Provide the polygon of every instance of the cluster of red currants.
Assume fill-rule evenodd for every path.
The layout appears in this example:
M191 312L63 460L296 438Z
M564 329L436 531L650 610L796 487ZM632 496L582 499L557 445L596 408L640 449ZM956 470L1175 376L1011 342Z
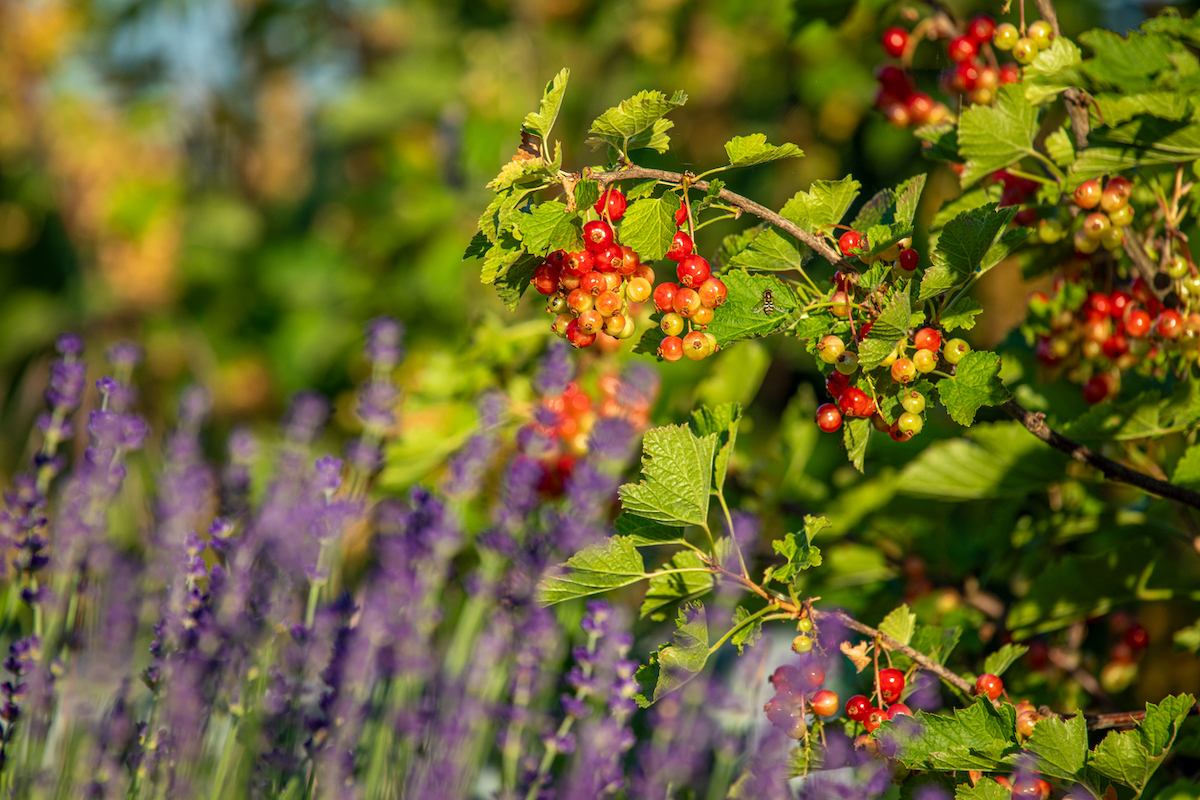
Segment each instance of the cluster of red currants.
M814 658L804 662L800 667L784 666L777 668L769 679L776 693L764 706L764 711L772 725L792 739L801 739L807 729L806 714L813 713L822 719L835 715L840 705L840 699L834 691L820 688L825 678L825 671Z
M1069 378L1083 384L1084 399L1091 405L1117 395L1122 371L1136 367L1154 369L1163 365L1167 351L1193 354L1200 351L1200 313L1189 314L1186 318L1177 310L1164 307L1143 280L1136 278L1127 291L1118 289L1108 293L1094 292L1085 296L1081 285L1060 279L1054 297L1038 292L1030 300L1031 319L1026 325L1034 334L1037 357L1044 366L1065 372Z
M542 489L553 494L559 489L572 470L576 459L587 454L589 435L598 419L616 417L627 419L640 430L648 426L651 400L635 392L620 392L620 379L616 374L608 373L600 377L597 384L598 394L595 400L574 381L569 382L562 394L542 400L542 407L551 412L552 424L543 424L533 419L526 425L550 441L551 446L541 459L545 472Z
M878 671L877 680L877 690L880 704L876 707L866 695L855 695L848 700L845 707L846 714L850 719L863 725L868 734L873 732L886 720L891 720L900 715L912 715L911 709L901 701L906 684L905 672L895 668L886 668Z
M1089 180L1077 187L1072 198L1077 208L1066 221L1055 217L1046 218L1039 223L1038 234L1042 242L1052 244L1064 238L1068 224L1074 228L1073 241L1076 252L1082 255L1090 255L1102 247L1109 253L1121 248L1125 239L1124 228L1133 222L1134 210L1130 203L1133 187L1129 180L1121 176L1114 176L1102 186L1100 180ZM1187 271L1185 260L1183 266L1176 277L1183 278Z
M1117 612L1109 618L1110 631L1117 639L1109 648L1108 660L1100 670L1100 683L1105 690L1113 694L1123 691L1130 686L1137 676L1138 662L1151 641L1144 627L1127 612Z
M665 337L658 347L658 355L666 361L675 362L686 356L689 360L702 360L717 351L719 346L715 336L705 330L714 318L716 309L725 303L728 293L724 282L712 274L709 262L694 252L694 243L690 235L683 229L688 223L688 211L685 205L676 214L677 231L666 254L667 258L678 263L676 271L678 282L663 282L652 291L655 308L662 314L659 323Z
M979 14L962 29L955 30L952 23L933 25L924 24L919 27L930 35L945 39L947 54L953 64L942 73L940 87L947 96L965 95L970 103L991 104L1000 85L1017 82L1020 78L1019 68L1013 63L999 64L990 46L1003 50L1014 49L1008 38L1009 30L1016 34L1016 28L1007 23L997 28L992 18ZM947 121L951 115L946 105L917 90L911 78L900 65L888 64L880 67L877 76L880 86L876 98L876 106L894 124L901 127ZM920 39L899 25L884 30L881 43L887 54L907 64Z

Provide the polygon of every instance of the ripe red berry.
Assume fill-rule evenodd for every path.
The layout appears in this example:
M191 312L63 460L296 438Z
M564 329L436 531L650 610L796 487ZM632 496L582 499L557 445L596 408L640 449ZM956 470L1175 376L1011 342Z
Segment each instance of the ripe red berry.
M578 327L581 332L588 335L593 335L602 330L604 323L604 317L597 309L593 309L581 313L577 319Z
M681 316L685 318L689 318L702 306L699 294L693 289L685 287L681 287L676 291L673 301L673 310Z
M570 252L566 258L564 267L567 273L577 277L581 277L592 270L594 265L594 258L593 253L587 250Z
M1180 314L1172 309L1167 309L1161 312L1155 324L1155 330L1161 336L1168 339L1174 339L1179 337L1183 333L1184 327L1183 319Z
M915 347L919 350L928 350L932 352L936 352L940 349L942 341L940 332L931 328L922 328L915 334L914 341Z
M1128 341L1124 335L1118 332L1108 337L1102 344L1102 351L1105 356L1111 360L1115 360L1126 353L1129 349Z
M1136 651L1145 649L1150 644L1149 636L1146 630L1141 624L1134 622L1126 631L1123 638L1124 643L1132 649Z
M627 207L627 202L623 193L615 187L610 187L594 205L594 211L603 217L606 213L609 220L613 222L619 221L623 216Z
M616 273L621 269L624 263L624 254L620 246L612 244L594 253L594 270L606 273Z
M917 268L919 260L919 255L917 251L913 249L906 249L901 251L898 258L898 262L901 268L908 272L912 272Z
M879 671L879 688L883 700L889 704L899 700L905 687L905 676L901 670L893 668L887 668Z
M948 46L948 54L952 61L959 63L965 62L974 58L978 52L978 46L975 40L967 36L961 36L951 40Z
M594 304L594 308L604 317L610 317L621 309L622 301L618 294L612 291L605 291L596 297Z
M818 663L810 662L805 665L801 671L801 676L809 688L819 688L823 683L825 679L825 671ZM811 620L806 617L798 621L798 627L801 632L806 633L811 633L812 627ZM803 623L808 622L807 628Z
M1126 311L1132 303L1133 299L1131 295L1121 290L1114 290L1110 295L1111 314L1114 318L1119 319L1124 317Z
M833 432L839 429L842 423L842 415L837 406L830 403L821 405L817 410L816 415L816 421L819 429L826 433Z
M906 384L916 379L917 371L915 364L909 358L898 358L891 366L891 375L894 381L902 384Z
M679 230L674 236L666 254L666 258L678 262L693 252L694 245L690 236L685 231Z
M677 276L681 284L687 287L698 288L710 277L711 273L709 262L701 256L693 254L686 257L680 261L677 267Z
M1084 385L1083 390L1083 395L1086 402L1090 405L1094 405L1104 400L1112 393L1114 388L1112 379L1106 372L1093 375Z
M904 715L913 716L913 713L909 707L903 703L895 703L889 707L886 713L886 718L889 720L894 720L897 716Z
M585 246L589 251L597 252L614 243L614 233L610 224L602 220L595 220L584 224L583 229L583 235Z
M887 717L885 712L879 708L871 708L867 716L862 722L868 733L875 731Z
M851 417L868 416L870 415L861 413L865 409L870 399L863 390L857 387L850 387L843 391L838 400L838 408L842 415Z
M999 698L1003 691L1003 682L997 675L986 673L979 676L976 681L975 688L975 693L981 696L985 696L992 700Z
M574 319L567 325L566 336L569 342L576 348L584 348L588 347L594 342L596 337L594 333L590 334L586 333L581 329L578 319Z
M859 231L850 230L842 234L838 239L839 248L843 256L848 257L855 255L865 246L866 242L865 237Z
M886 29L882 36L882 45L884 49L890 56L898 58L902 55L908 43L909 35L907 30L898 26L893 26Z
M727 288L723 281L715 277L710 277L702 282L697 290L700 295L702 304L706 307L715 309L723 305L727 297Z
M592 271L584 275L580 280L580 289L593 296L597 296L608 289L607 281L602 273L596 271Z
M1051 788L1047 782L1032 775L1019 775L1012 781L1011 792L1012 800L1047 800L1050 794Z
M658 355L668 362L678 362L683 356L683 341L677 336L668 336L663 339L658 349Z
M673 311L674 305L674 299L679 288L676 284L667 282L659 285L654 290L653 297L656 308L661 312L669 312Z
M838 696L835 692L828 690L821 690L814 695L810 703L813 710L819 717L829 717L836 713L840 705L840 700Z
M688 216L688 210L686 206L681 206L675 213L675 221L677 228L682 228L687 224Z
M999 78L1002 85L1007 84L1011 84L1019 82L1021 76L1020 69L1016 64L1009 62L1001 66Z
M846 714L852 720L858 722L862 722L866 719L872 708L871 704L868 698L862 695L855 695L848 699L845 708Z
M849 386L850 377L848 375L835 371L830 374L826 382L826 388L828 392L835 400L841 397L841 396Z
M971 20L968 26L968 35L978 43L983 44L991 41L995 31L995 23L993 19L986 15L978 15Z
M696 361L701 360L709 355L713 352L708 339L705 334L699 331L694 330L683 337L683 347L685 356L690 360Z
M623 276L632 276L640 266L640 257L638 253L629 246L623 246L620 248L622 255L622 262L617 271Z
M1081 184L1075 189L1073 197L1075 203L1083 209L1090 209L1094 208L1099 204L1102 194L1102 188L1099 181L1092 179Z
M535 271L531 282L539 293L545 295L549 295L554 293L558 290L559 278L559 269L547 262L539 266Z
M567 295L567 306L571 312L577 315L589 310L594 306L593 296L581 287L573 290Z

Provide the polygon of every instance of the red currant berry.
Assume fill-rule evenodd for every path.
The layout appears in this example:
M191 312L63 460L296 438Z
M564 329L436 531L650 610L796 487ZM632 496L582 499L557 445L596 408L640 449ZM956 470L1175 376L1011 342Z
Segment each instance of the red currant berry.
M1144 650L1150 644L1149 635L1143 626L1135 622L1125 632L1123 640L1125 644L1135 651Z
M600 251L614 243L614 233L610 224L602 220L595 220L584 224L583 229L583 236L586 249L593 252Z
M723 281L715 277L708 277L699 287L697 291L700 295L702 304L706 307L714 309L723 305L727 297L727 288Z
M545 295L550 295L557 292L559 283L559 269L547 262L539 266L535 271L531 282L539 293Z
M826 388L828 392L835 400L841 397L841 396L849 386L849 376L839 372L834 371L826 381Z
M644 302L651 294L653 290L651 284L643 278L639 277L633 277L629 279L626 288L626 296L631 302L638 303Z
M561 270L565 267L566 256L567 256L566 252L562 250L555 250L548 255L545 262Z
M611 222L619 221L623 216L627 207L627 202L623 193L615 187L610 187L594 205L594 210L602 217L606 215Z
M655 283L655 274L653 269L647 265L641 263L632 274L635 277L639 277L644 279L652 285Z
M687 287L696 288L700 286L710 277L711 273L709 262L701 256L693 254L686 257L680 261L677 267L677 276L681 284Z
M690 236L685 231L679 230L674 236L666 254L666 258L678 262L693 252L694 245Z
M857 284L858 277L857 273L850 271L836 270L832 277L832 281L839 291L848 292Z
M608 273L618 272L624 263L624 255L620 246L614 244L606 247L598 251L594 252L594 270L601 272Z
M907 272L912 272L917 268L919 260L919 255L917 251L912 249L906 249L901 251L898 258L898 262L901 268Z
M937 352L941 346L941 335L937 330L930 328L921 328L915 335L914 340L914 344L917 349L922 349Z
M892 423L888 429L889 436L892 440L898 442L907 442L915 435L913 431L905 431L901 429L897 423Z
M584 275L581 279L579 288L593 296L597 296L608 289L607 281L602 273L596 271L592 271Z
M622 301L618 294L612 291L605 291L596 297L594 304L594 308L604 317L610 317L621 309Z
M999 76L1000 84L1011 84L1019 82L1021 75L1020 68L1015 64L1009 62L1001 66Z
M1183 333L1184 327L1183 319L1180 314L1172 309L1165 309L1159 316L1155 324L1155 329L1158 334L1164 338L1169 339L1176 339Z
M869 714L872 708L871 704L868 698L862 695L855 695L848 699L845 708L846 714L852 720L858 722L863 722Z
M567 306L571 312L577 315L592 309L594 304L593 297L591 294L582 288L576 288L569 293L567 297Z
M808 687L813 689L818 688L822 685L825 679L825 672L823 668L817 664L810 662L803 667L801 674ZM798 621L798 629L804 633L811 633L812 627L810 619L806 617ZM807 627L803 624L807 622Z
M564 271L560 277L560 289L564 291L569 292L579 287L580 277L568 271Z
M1133 301L1132 295L1120 290L1115 290L1110 295L1111 315L1116 319L1120 319L1124 317L1125 313Z
M834 293L830 299L830 311L835 317L846 318L850 316L851 310L851 305L848 295L844 292L839 291Z
M927 122L935 107L934 101L928 94L921 92L915 92L909 96L906 102L906 106L909 114L913 122L919 125Z
M984 696L991 700L995 700L1000 697L1003 691L1003 682L998 676L986 673L978 677L975 684L975 692L977 695Z
M715 313L713 309L701 305L701 307L694 312L691 318L692 324L701 328L705 328L712 322L715 317Z
M813 711L820 717L830 717L836 713L840 705L840 699L835 692L828 690L821 690L815 694L810 702Z
M1012 800L1048 800L1051 788L1047 782L1031 775L1019 775L1012 781L1011 794Z
M590 334L586 333L581 329L578 319L574 319L567 325L566 336L569 342L576 348L585 348L591 346L596 338L594 333Z
M606 286L608 291L618 291L623 283L623 278L619 273L613 272L609 272L605 273L601 273L606 281Z
M991 41L995 31L995 22L991 17L984 15L978 15L971 20L967 29L969 36L979 44L983 44Z
M1075 204L1084 209L1093 209L1098 205L1101 199L1102 189L1099 180L1089 180L1081 184L1075 189L1073 197Z
M913 712L908 706L903 703L895 703L889 707L886 713L886 718L889 720L893 720L898 716L904 715L913 716Z
M604 317L597 309L594 309L581 313L577 319L579 330L585 334L592 335L597 333L603 329L604 321Z
M712 354L713 350L709 340L702 332L694 330L683 337L683 346L685 355L689 360L698 361Z
M566 336L569 324L575 319L569 314L562 313L557 315L552 322L551 330L559 336Z
M673 311L674 305L674 300L679 288L675 283L662 283L654 289L653 296L654 302L657 309L662 312L668 312Z
M677 228L682 228L687 224L688 218L688 210L686 206L681 206L675 213L675 221Z
M842 233L838 240L839 248L843 256L848 257L856 255L863 249L866 244L866 240L862 233L852 230Z
M678 336L683 332L685 325L684 319L679 315L673 312L669 312L664 314L660 320L660 329L668 336Z
M676 291L673 301L673 310L681 316L685 318L691 317L701 306L701 302L699 294L693 289L685 287L681 287Z
M566 258L565 265L566 272L577 277L581 277L592 270L594 265L594 256L589 250L571 252Z
M948 54L952 61L959 63L969 61L977 55L978 51L978 46L975 40L967 36L961 36L951 40L948 46Z
M891 56L897 58L901 57L908 43L909 35L907 30L898 26L894 26L886 29L882 36L882 45L885 51Z
M1102 351L1105 356L1111 360L1115 360L1126 353L1129 349L1128 341L1125 336L1120 333L1115 333L1106 339L1102 345Z
M683 341L677 336L668 336L663 339L658 348L658 355L668 362L676 362L683 358Z
M881 725L883 721L887 719L886 712L879 708L872 708L865 719L863 720L863 724L868 733L873 732Z
M904 71L898 66L890 64L881 66L877 71L876 76L882 88L896 100L903 102L912 91L912 85Z
M605 320L604 331L605 333L616 338L627 338L625 334L627 330L632 333L628 326L632 323L631 319L620 313L614 313Z
M1103 373L1093 375L1084 385L1083 390L1083 395L1086 402L1090 405L1094 405L1106 399L1114 390L1113 380L1108 374Z
M820 430L827 433L833 432L839 429L842 423L842 415L837 406L830 403L821 405L817 410L816 415L816 421Z
M891 375L894 381L902 384L906 384L911 382L916 379L917 371L915 364L909 358L897 358L891 367Z
M635 274L640 264L640 256L634 249L628 246L621 246L622 262L617 271L623 276L630 276Z
M888 703L893 703L900 699L906 683L904 674L901 670L893 668L887 668L879 671L879 688L883 700Z

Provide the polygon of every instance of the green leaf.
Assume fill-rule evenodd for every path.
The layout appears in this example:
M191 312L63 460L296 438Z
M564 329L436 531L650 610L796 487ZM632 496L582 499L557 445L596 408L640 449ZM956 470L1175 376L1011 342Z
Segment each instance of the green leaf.
M745 648L752 647L762 636L762 622L760 618L741 628L731 637L730 642L737 647L739 656L743 654ZM752 615L743 607L739 606L735 611L733 622L735 628Z
M551 131L558 115L569 78L570 69L564 68L547 84L538 111L526 115L522 129L537 135L544 141L548 140Z
M1185 51L1182 45L1168 37L1130 31L1126 37L1103 29L1094 29L1079 35L1078 40L1093 50L1093 57L1081 65L1081 70L1091 82L1089 89L1109 88L1115 91L1130 94L1145 90L1153 85L1151 77L1162 72L1174 72L1176 68L1172 57L1182 55Z
M648 589L638 615L643 618L650 616L655 619L663 619L661 609L681 601L698 598L711 590L714 582L713 575L694 550L686 549L678 552L659 570L651 574Z
M769 230L764 222L763 224L752 226L742 231L725 236L716 254L714 261L714 270L716 263L729 265L733 259L746 250L750 245L764 230Z
M627 201L631 203L635 200L652 196L658 184L657 179L650 179L639 183L625 193Z
M619 536L629 539L635 546L651 546L680 544L684 542L680 528L671 526L630 513L620 513L613 524Z
M702 407L693 411L689 425L697 437L716 436L717 448L714 459L713 482L716 491L720 492L723 486L729 462L734 450L738 427L742 417L741 404L732 401L713 407Z
M574 189L575 207L581 211L585 211L589 208L593 207L599 199L600 195L600 189L598 181L587 179L581 179L576 184Z
M522 236L524 249L535 255L544 256L551 251L560 249L570 251L581 249L583 245L578 225L578 215L573 212L568 212L565 203L552 201L535 206L530 214L523 215L519 225Z
M897 744L896 760L911 769L964 770L997 770L1005 758L1017 752L1015 744L1015 708L1009 704L994 708L989 701L979 698L971 706L957 710L949 717L918 712L915 718L898 717L895 721L885 724L876 735Z
M959 784L955 790L955 800L1011 800L1011 790L1001 786L996 780L983 776L973 787L968 783Z
M984 673L1001 676L1005 670L1029 650L1027 646L1012 643L1008 643L987 657L984 667Z
M1158 705L1146 703L1146 717L1137 730L1141 742L1151 756L1163 755L1173 742L1179 727L1189 714L1196 701L1195 697L1189 693L1165 697Z
M1088 766L1106 777L1131 787L1139 794L1157 767L1157 759L1151 758L1146 749L1139 741L1135 732L1110 732L1095 749L1093 755L1088 762Z
M707 330L717 338L719 345L723 346L740 340L764 337L784 330L791 326L799 316L800 307L795 294L789 285L771 275L752 273L740 269L728 271L720 276L727 289L727 298ZM764 302L764 296L769 290L775 311L769 314Z
M1006 240L1005 229L1019 210L1015 207L999 209L994 203L964 211L945 225L940 234L933 257L933 267L926 271L918 299L928 299L963 281L973 274L985 272L1005 257L1020 241Z
M649 664L642 666L637 672L636 677L641 687L641 693L635 698L641 707L647 707L688 682L702 670L707 659L709 643L705 610L700 602L685 604L680 610L676 624L677 628L671 644L661 646L657 652L651 654Z
M859 471L863 473L866 448L872 428L868 418L854 418L843 421L843 440L849 462Z
M755 165L786 158L803 157L803 153L799 147L790 143L778 146L768 144L765 135L761 133L756 133L748 136L735 137L725 145L731 166L738 167Z
M860 184L849 176L837 181L814 181L808 192L802 191L793 196L784 206L780 214L805 230L817 236L819 230L839 223L857 196ZM802 253L805 258L811 257L811 253L807 247L802 245Z
M867 235L868 247L863 256L873 257L889 249L898 242L912 235L912 223L926 179L926 175L917 175L894 188L880 191L861 209L851 226Z
M1171 121L1183 120L1190 113L1191 105L1189 98L1172 91L1158 91L1129 95L1100 93L1092 98L1106 125L1110 126L1119 125L1141 115L1148 115Z
M859 350L860 366L864 371L873 369L889 356L899 342L907 339L912 315L909 294L903 291L896 293L872 325L868 334L860 344Z
M645 478L638 484L626 484L620 487L619 494L624 511L674 526L704 525L707 519L714 457L717 444L717 436L696 437L686 426L668 426L652 429L646 433L643 442L642 472Z
M969 330L975 327L975 317L984 311L980 304L969 296L964 295L955 300L940 316L941 327L947 332L959 329Z
M912 177L900 184L894 191L895 203L895 210L894 221L900 223L911 226L914 220L927 179L926 173Z
M650 198L639 200L629 205L621 224L621 241L638 252L646 262L660 259L664 257L677 230L675 223L675 214L680 206L680 198L673 193L668 192L657 198Z
M649 148L661 153L669 148L669 137L666 132L675 124L663 118L667 113L685 104L687 100L686 93L678 91L670 98L658 91L643 91L605 112L593 122L589 132L592 136L587 141L594 147L604 143L624 153L641 148Z
M1020 84L1011 84L998 88L995 105L973 105L962 112L958 132L959 151L965 162L960 179L963 186L967 186L999 169L1003 169L1025 157L1036 153L1033 144L1038 128L1036 108L1024 97L1024 87Z
M946 122L922 126L913 131L915 137L923 142L922 151L926 158L957 163L962 162L958 152L957 139L957 126L950 122Z
M491 246L491 242L481 231L477 231L472 238L463 256L463 260L479 257L483 256Z
M1200 650L1200 620L1189 626L1182 628L1175 632L1172 638L1174 644L1177 649L1190 652L1195 656Z
M517 261L509 266L495 279L494 286L499 297L510 311L515 310L522 296L528 288L536 268L543 260L522 252Z
M804 266L800 249L790 238L786 238L773 229L767 229L755 237L749 244L730 259L727 263L730 269L738 268L751 270L774 271L796 270Z
M1064 780L1081 780L1088 748L1087 728L1081 713L1067 720L1052 717L1039 720L1026 744L1026 748L1038 758L1038 770L1047 775Z
M1049 48L1040 52L1034 60L1023 69L1022 82L1025 92L1025 97L1030 103L1040 104L1052 98L1067 88L1083 85L1084 77L1079 67L1082 62L1080 49L1067 37L1056 37Z
M786 563L775 568L772 574L775 579L785 584L791 581L798 573L811 567L818 566L823 562L819 548L813 546L812 541L816 534L831 524L825 517L814 517L808 514L804 521L804 530L798 533L787 533L782 539L773 541L772 546L775 552L786 559Z
M604 593L612 589L633 584L647 577L641 556L632 542L625 537L615 536L587 548L572 556L567 562L548 574L539 582L537 594L538 602L543 605L551 605L568 600Z
M943 629L938 626L921 624L917 626L911 645L917 651L925 654L933 660L940 664L944 664L957 645L962 635L962 627L954 626ZM903 654L893 654L894 659L903 659L908 660Z
M1045 140L1047 152L1054 163L1061 167L1066 168L1075 161L1075 151L1070 137L1065 128L1058 128L1049 134Z
M916 614L911 612L907 604L902 604L887 615L879 625L879 630L886 635L898 641L907 646L911 641L916 628Z
M1147 116L1139 116L1119 126L1094 131L1089 138L1090 146L1079 154L1068 173L1063 188L1069 192L1083 182L1110 172L1126 171L1135 167L1193 161L1200 157L1200 125L1186 121L1170 121Z
M976 413L982 406L994 406L1007 401L1010 395L999 379L1000 358L993 353L982 351L973 351L963 358L957 366L953 377L941 380L937 385L940 400L953 420L968 427L973 424Z

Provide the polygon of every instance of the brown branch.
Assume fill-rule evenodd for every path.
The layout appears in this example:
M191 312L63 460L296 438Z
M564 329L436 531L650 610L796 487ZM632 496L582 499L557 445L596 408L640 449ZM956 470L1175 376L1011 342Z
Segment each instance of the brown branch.
M1200 509L1200 493L1149 476L1101 455L1084 445L1068 438L1051 429L1046 422L1044 414L1029 411L1014 400L1010 400L1000 407L1039 439L1056 449L1099 470L1106 479L1134 486L1152 494Z
M720 199L743 211L754 215L796 238L834 266L841 268L850 268L849 263L822 238L804 229L761 204L723 188L719 194ZM637 179L653 179L681 185L687 176L680 173L634 166L630 166L613 172L595 173L590 176L601 184L601 194L607 185L618 180ZM688 186L706 192L711 184L705 180L689 181Z
M1123 230L1125 234L1122 245L1123 249L1133 262L1148 288L1161 300L1166 296L1171 287L1170 281L1166 280L1160 283L1158 279L1161 274L1158 268L1147 254L1140 240L1131 226L1125 226Z
M1088 100L1087 94L1080 89L1072 87L1066 89L1063 93L1066 107L1070 120L1077 147L1082 148L1087 145L1087 139L1090 128L1087 106ZM1056 38L1062 35L1056 12L1052 0L1035 0L1039 14L1051 27Z

